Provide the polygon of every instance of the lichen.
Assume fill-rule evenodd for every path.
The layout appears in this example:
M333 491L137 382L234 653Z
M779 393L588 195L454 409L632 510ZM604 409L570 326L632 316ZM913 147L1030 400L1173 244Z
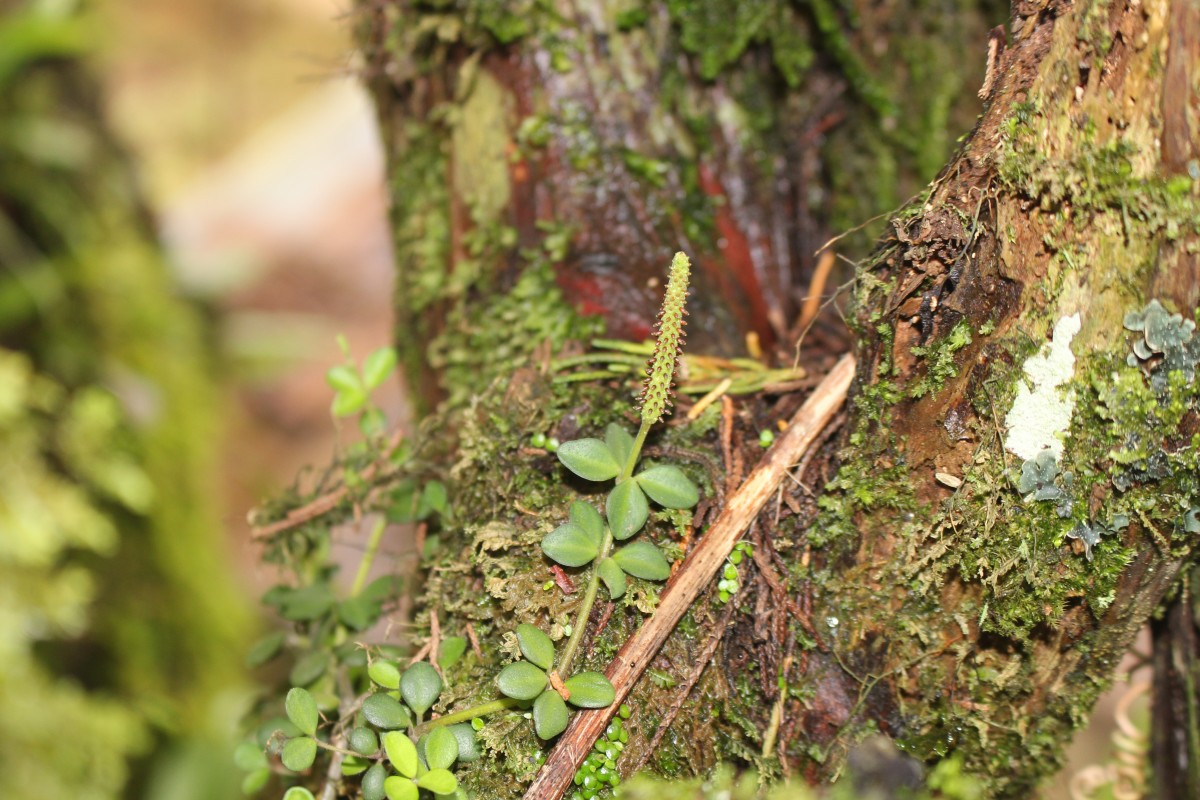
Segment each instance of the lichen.
M1075 401L1073 393L1065 388L1073 376L1075 357L1070 348L1071 341L1081 328L1080 314L1076 314L1059 319L1054 328L1053 339L1037 354L1026 360L1023 370L1029 384L1021 383L1012 407L1005 416L1005 426L1008 432L1005 441L1005 448L1026 460L1035 459L1042 450L1049 450L1057 460L1061 456L1063 449L1062 435L1069 429Z

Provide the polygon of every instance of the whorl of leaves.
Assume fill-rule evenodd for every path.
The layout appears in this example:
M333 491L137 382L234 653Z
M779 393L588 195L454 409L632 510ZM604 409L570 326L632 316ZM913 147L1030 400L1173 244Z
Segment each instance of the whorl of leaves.
M686 302L690 267L690 261L684 253L678 251L672 260L666 292L655 328L655 345L653 354L648 364L648 374L641 399L642 421L651 425L661 419L671 404L674 373L681 353L685 335Z

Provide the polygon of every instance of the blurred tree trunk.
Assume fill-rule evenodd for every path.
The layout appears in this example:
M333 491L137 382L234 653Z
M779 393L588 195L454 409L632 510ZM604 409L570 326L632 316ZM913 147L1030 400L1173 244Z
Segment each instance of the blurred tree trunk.
M817 780L837 773L852 746L871 731L883 732L924 763L956 753L994 796L1023 797L1060 763L1062 748L1108 682L1118 661L1193 555L1186 516L1198 508L1195 387L1170 385L1154 354L1139 365L1163 381L1150 387L1126 360L1133 337L1125 318L1155 298L1189 318L1198 304L1198 59L1194 0L1014 3L1007 35L986 40L988 9L976 5L786 3L484 3L364 3L359 31L390 154L398 260L399 338L424 399L460 402L550 339L552 348L596 330L571 311L602 316L609 336L642 338L654 316L660 274L675 248L692 253L699 267L689 351L739 353L752 333L770 358L789 360L814 251L833 233L894 205L941 161L979 86L986 105L969 138L919 201L896 214L877 248L856 270L852 321L860 367L836 472L826 457L799 478L825 489L819 517L779 557L791 600L770 613L809 609L784 624L802 651L785 659L779 641L755 643L752 658L717 657L729 674L756 667L760 731L775 726L779 749L758 761ZM1045 362L1058 364L1076 402L1060 457L1040 462L1018 434L1036 435L1037 421L1008 414L1030 380L1023 367L1049 341ZM1050 383L1041 410L1062 400ZM779 698L775 675L798 690Z

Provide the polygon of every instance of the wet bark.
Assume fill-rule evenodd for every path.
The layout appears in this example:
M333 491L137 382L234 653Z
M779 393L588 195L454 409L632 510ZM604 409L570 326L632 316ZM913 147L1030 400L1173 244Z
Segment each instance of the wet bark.
M1060 764L1062 747L1108 682L1121 656L1193 557L1179 514L1199 501L1194 475L1114 461L1132 435L1185 465L1198 412L1190 406L1176 430L1164 432L1153 414L1126 415L1128 314L1155 298L1189 318L1197 305L1197 50L1192 1L1074 2L1016 2L981 85L985 108L965 144L918 201L893 217L873 256L859 263L852 292L859 377L841 437L781 492L788 503L758 521L760 607L726 636L716 660L730 685L749 686L759 709L747 722L778 744L757 763L814 780L830 778L869 731L883 732L921 763L956 755L995 797L1023 797ZM857 22L821 4L770 4L773 36L758 30L728 61L690 39L678 4L637 6L631 17L599 3L516 20L463 3L439 15L399 3L365 7L361 39L394 161L402 342L410 343L410 371L430 400L479 383L548 338L556 348L571 331L524 327L521 336L506 334L532 305L502 305L524 277L545 268L562 308L602 315L610 336L641 338L653 318L658 276L674 248L693 252L699 265L693 351L737 352L745 334L755 334L769 357L789 354L813 251L842 223L849 173L886 185L889 167L914 174L929 153L914 147L907 121L934 113L930 104L903 110L935 61L861 55L904 52L899 41L925 43L920 56L983 66L987 15L978 7L959 8L951 36L937 38L931 11L891 5ZM1005 434L1024 367L1062 321L1079 313L1070 385L1078 401L1056 470L1057 504L1030 499L1016 485L1032 456L1014 455ZM505 352L480 369L469 351L485 328ZM837 162L836 136L873 152L866 166ZM788 29L810 46L800 79L789 73ZM875 210L860 195L851 212L862 220ZM489 328L483 319L498 310L515 316ZM818 515L809 488L827 483ZM779 695L777 677L798 690Z

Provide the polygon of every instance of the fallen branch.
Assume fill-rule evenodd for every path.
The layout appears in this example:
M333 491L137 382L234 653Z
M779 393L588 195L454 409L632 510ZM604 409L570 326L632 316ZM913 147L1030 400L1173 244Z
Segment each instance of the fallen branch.
M657 610L618 653L605 673L615 689L615 700L608 708L578 712L552 751L542 769L525 794L523 800L547 800L561 797L587 754L684 613L719 570L744 531L757 516L788 469L798 461L842 405L854 374L855 364L852 356L843 356L793 417L791 423L737 491L729 498L724 509L663 592Z

